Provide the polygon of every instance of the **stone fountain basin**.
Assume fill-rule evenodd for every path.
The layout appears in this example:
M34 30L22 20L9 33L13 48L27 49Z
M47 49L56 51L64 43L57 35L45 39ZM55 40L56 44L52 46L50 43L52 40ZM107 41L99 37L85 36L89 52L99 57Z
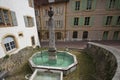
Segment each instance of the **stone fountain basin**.
M59 71L46 71L42 70L42 71L38 69L36 69L32 75L29 80L63 80L63 73Z
M65 75L71 72L76 69L77 61L76 56L68 52L64 51L57 51L57 59L55 64L53 63L51 63L53 62L49 60L49 56L48 51L43 51L39 52L36 52L29 60L30 65L33 70L37 69L42 70L49 70L62 71L64 75Z

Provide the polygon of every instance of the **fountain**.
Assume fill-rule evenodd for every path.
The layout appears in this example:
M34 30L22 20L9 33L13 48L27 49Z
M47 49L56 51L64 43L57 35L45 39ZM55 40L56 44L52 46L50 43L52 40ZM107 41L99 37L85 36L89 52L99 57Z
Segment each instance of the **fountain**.
M54 21L52 17L54 13L52 10L52 7L50 7L50 10L48 12L49 17L50 17L48 22L49 24L49 48L50 49L39 52L37 52L33 55L32 56L29 60L30 65L33 70L39 69L37 70L42 71L46 71L54 73L54 71L59 71L63 73L65 75L66 75L76 69L77 62L76 57L76 56L72 54L67 51L57 51L55 45L55 38L54 25ZM59 79L54 79L57 80L61 80ZM29 79L32 80L34 79Z

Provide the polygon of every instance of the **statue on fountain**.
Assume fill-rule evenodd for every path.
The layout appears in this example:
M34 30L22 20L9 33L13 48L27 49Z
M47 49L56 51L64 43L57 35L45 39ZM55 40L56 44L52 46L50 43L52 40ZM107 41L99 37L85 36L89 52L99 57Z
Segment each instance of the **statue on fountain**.
M50 7L50 10L48 12L48 16L50 17L48 23L48 25L49 29L48 27L49 31L49 50L48 48L49 55L49 59L52 63L56 63L56 59L57 57L56 53L55 40L55 33L54 29L55 31L54 26L54 21L52 17L54 14L53 9L52 11L52 7Z

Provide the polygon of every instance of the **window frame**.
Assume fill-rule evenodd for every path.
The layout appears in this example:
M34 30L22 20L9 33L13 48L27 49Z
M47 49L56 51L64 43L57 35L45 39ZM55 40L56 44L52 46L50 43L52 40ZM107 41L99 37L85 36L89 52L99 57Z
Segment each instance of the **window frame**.
M25 27L34 27L35 22L34 21L34 17L28 16L24 16L24 19Z
M92 9L93 1L94 0L87 0L87 3L86 10L91 10Z
M76 11L80 10L80 1L75 1L75 9Z
M116 25L120 25L120 16L118 16L117 20Z
M8 9L0 8L1 16L1 21L3 22L0 23L0 27L2 27L6 26L7 27L8 26L12 26L11 15L10 10ZM5 16L9 17L8 18L9 23L7 23L6 19L5 21ZM7 11L7 15L5 15L3 11Z
M107 16L105 24L107 26L112 24L112 22L113 16Z
M91 25L90 24L90 17L85 17L84 25L87 26Z
M17 48L17 43L15 37L11 35L4 37L2 41L2 44L4 48L5 52L9 53L16 50L18 47ZM4 43L3 41L9 37L10 37L14 40L6 42Z
M78 26L79 24L79 17L74 17L74 26Z

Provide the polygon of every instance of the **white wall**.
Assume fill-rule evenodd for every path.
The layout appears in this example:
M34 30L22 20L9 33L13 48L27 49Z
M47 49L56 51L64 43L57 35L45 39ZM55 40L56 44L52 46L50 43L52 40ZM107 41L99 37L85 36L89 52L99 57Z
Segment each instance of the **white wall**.
M15 36L16 39L18 43L18 49L15 51L11 53L16 53L17 52L21 49L28 46L31 46L31 36L34 36L36 41L35 40L36 45L40 45L38 38L37 30L36 26L36 22L35 17L34 8L30 7L29 8L28 0L0 0L0 8L5 8L11 10L9 11L14 11L16 13L17 23L18 21L18 26L9 27L3 28L5 27L0 27L0 58L4 56L6 54L10 54L10 53L6 53L4 50L2 43L2 39L5 38L3 37L9 34ZM23 16L27 16L25 15L30 16L34 18L34 22L35 26L30 28L25 27L24 18ZM18 35L21 31L23 33L23 37L18 36Z

